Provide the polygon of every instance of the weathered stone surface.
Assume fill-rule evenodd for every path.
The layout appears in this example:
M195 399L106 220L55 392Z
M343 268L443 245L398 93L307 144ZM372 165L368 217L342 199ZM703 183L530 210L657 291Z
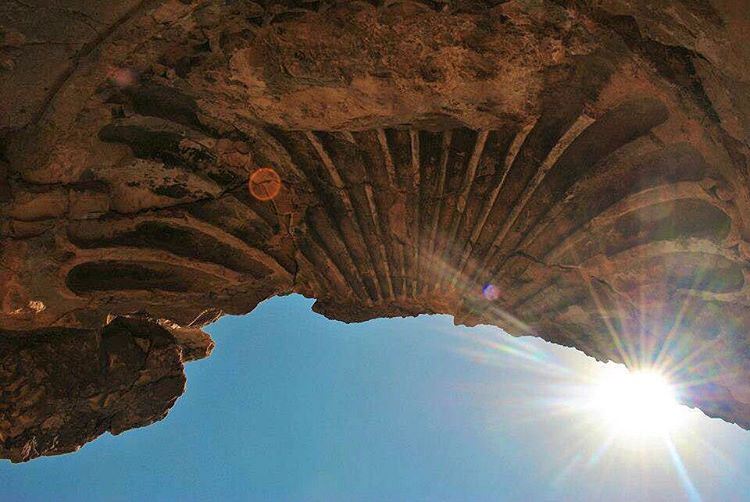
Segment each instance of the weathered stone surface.
M750 429L750 221L748 150L750 143L750 21L747 8L732 0L479 1L114 1L106 9L71 0L38 7L25 1L6 4L0 34L0 327L21 338L53 340L37 333L98 333L109 317L146 310L180 341L172 345L178 363L208 354L200 327L223 313L247 313L268 296L297 292L317 299L314 310L344 321L435 312L455 315L457 323L492 323L516 335L531 334L579 349L592 356L635 366L659 362L686 388L682 401ZM252 197L248 177L263 166L273 168L283 181L279 195L269 201ZM107 427L64 433L59 447L48 444L36 454L64 452L102 432ZM60 430L78 431L77 419L50 406L28 416L68 416ZM151 411L126 423L147 424L169 407L160 396ZM14 418L15 437L35 438L39 428ZM21 346L11 343L1 357L13 362ZM21 409L14 398L3 398L5 409ZM48 32L36 25L47 18Z
M135 427L141 427L162 419L184 390L185 382L183 367L186 352L177 337L156 322L145 317L115 317L100 330L53 328L21 333L0 332L0 456L16 462L29 460L38 456L71 452L107 431L116 434ZM213 344L205 333L202 340L204 355L208 355Z

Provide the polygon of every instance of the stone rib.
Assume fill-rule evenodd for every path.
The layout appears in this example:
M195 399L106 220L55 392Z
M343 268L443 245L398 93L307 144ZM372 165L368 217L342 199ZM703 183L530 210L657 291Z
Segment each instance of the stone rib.
M520 150L528 135L536 124L536 120L521 128L515 136L505 157L503 163L503 168L499 179L495 187L488 198L483 204L480 215L472 230L469 240L466 244L455 275L451 285L452 288L465 273L465 270L470 258L475 250L478 238L484 230L488 219L497 202L511 168ZM461 291L466 291L462 286ZM477 257L478 260L483 257Z

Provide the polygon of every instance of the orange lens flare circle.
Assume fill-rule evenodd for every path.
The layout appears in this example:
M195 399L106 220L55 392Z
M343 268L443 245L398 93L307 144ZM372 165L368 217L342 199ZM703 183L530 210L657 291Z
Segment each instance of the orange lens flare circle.
M282 184L281 178L275 170L271 168L264 167L256 170L251 174L248 183L249 190L252 196L261 201L268 201L274 199L280 192Z

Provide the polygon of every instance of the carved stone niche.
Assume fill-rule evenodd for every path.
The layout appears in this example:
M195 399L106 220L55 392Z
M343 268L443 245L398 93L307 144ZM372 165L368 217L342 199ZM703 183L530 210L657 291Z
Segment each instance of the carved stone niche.
M183 362L208 355L213 344L201 328L224 313L243 314L271 296L298 293L316 299L314 310L347 322L383 317L445 312L464 324L491 323L515 335L533 335L631 366L663 363L687 389L680 399L712 415L750 429L749 191L748 186L750 23L746 10L729 0L481 1L114 1L100 4L68 0L46 8L8 1L0 7L0 286L0 455L18 461L71 451L107 430L114 433L160 420L184 389ZM263 167L275 176L247 183Z

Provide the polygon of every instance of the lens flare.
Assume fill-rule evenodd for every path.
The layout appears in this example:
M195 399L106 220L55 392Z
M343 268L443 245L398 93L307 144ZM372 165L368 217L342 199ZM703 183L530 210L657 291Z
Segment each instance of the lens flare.
M275 170L271 168L264 167L256 170L251 174L248 183L249 190L252 196L261 201L269 201L274 199L280 192L282 185L281 178Z
M484 298L490 301L497 300L500 296L499 289L495 285L491 284L486 284L482 289L482 294Z
M668 380L656 370L643 370L631 372L620 366L612 366L604 372L601 379L592 389L592 406L613 435L617 437L624 437L628 439L649 438L668 435L676 429L680 421L681 411L672 386Z

